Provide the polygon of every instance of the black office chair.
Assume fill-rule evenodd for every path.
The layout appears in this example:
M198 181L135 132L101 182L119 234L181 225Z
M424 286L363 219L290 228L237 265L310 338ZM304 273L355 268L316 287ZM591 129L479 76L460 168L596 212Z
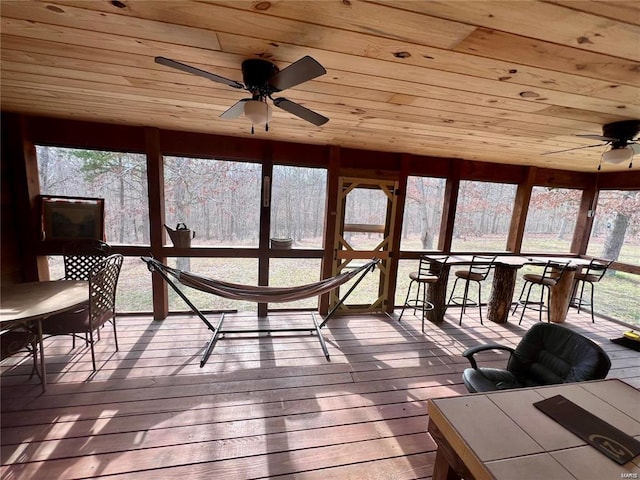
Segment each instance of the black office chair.
M519 306L523 306L519 322L521 324L525 310L532 309L539 312L539 321L542 321L542 312L546 309L548 322L550 321L549 312L550 287L554 286L558 283L569 263L570 262L561 262L550 260L545 264L542 274L526 274L522 276L525 281L518 300L511 315L515 314ZM531 289L535 286L540 286L540 298L539 302L530 300ZM527 290L526 298L523 300L525 289ZM545 300L545 290L547 295Z
M467 306L478 307L481 325L483 324L482 313L482 305L481 284L486 278L493 266L496 256L489 256L473 255L471 264L468 269L455 271L456 278L447 304L452 304L461 306L459 325L462 323L462 318ZM475 282L478 287L478 300L477 302L469 298L469 286L470 282ZM465 283L463 296L454 297L454 293L459 279L463 279Z
M605 378L611 366L610 359L602 348L589 339L565 327L556 324L540 322L535 324L524 336L516 348L492 344L481 345L467 349L462 355L470 361L471 367L464 370L463 381L468 391L472 393L517 388L585 381ZM511 353L506 369L478 367L474 355L487 350L503 350Z
M422 331L424 334L425 312L435 309L434 305L426 300L427 285L435 283L439 280L447 260L449 256L435 257L420 256L418 270L410 273L410 282L400 316L397 321L400 321L406 308L412 308L415 314L417 310L422 310ZM412 288L414 284L418 287L414 298L410 298ZM422 296L419 295L422 288Z
M593 303L594 303L594 283L598 283L604 276L613 261L602 259L593 258L589 264L585 269L575 273L575 283L571 302L569 306L577 306L578 314L584 304L590 308L592 323L595 323ZM589 284L590 288L590 301L588 302L583 299L583 296L585 284ZM580 294L578 298L575 294L578 289L580 285Z

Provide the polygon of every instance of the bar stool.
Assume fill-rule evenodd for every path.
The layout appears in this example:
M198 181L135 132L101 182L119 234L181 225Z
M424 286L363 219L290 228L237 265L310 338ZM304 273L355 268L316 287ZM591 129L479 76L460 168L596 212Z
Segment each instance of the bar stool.
M410 273L410 282L406 297L398 321L400 321L406 308L412 308L415 314L417 310L422 310L422 332L424 333L425 312L434 309L434 305L426 299L427 285L436 283L440 278L447 260L449 256L435 257L431 257L423 255L420 258L418 270ZM414 284L418 287L414 298L410 298L412 288ZM422 288L422 296L419 295Z
M571 300L570 305L576 307L579 314L583 305L589 306L591 314L592 323L595 323L593 310L594 292L594 283L598 283L604 276L609 267L614 262L611 260L593 258L584 271L575 272L575 283ZM584 286L588 283L590 287L590 302L583 300ZM578 297L574 296L580 284L580 296Z
M519 325L521 324L525 310L528 308L539 312L539 321L542 321L542 311L546 309L548 322L550 321L549 314L549 307L550 287L556 285L570 262L560 262L549 260L545 265L542 274L526 274L522 276L525 281L517 303L511 315L515 314L519 306L522 306L522 310ZM540 302L529 301L532 286L540 286ZM544 299L545 289L547 294L547 300L545 304ZM523 300L525 289L527 289L526 299Z
M486 278L493 266L496 256L489 256L473 255L471 264L467 270L459 270L455 272L456 278L447 304L452 304L461 306L459 325L462 323L462 318L467 306L478 307L481 325L483 324L482 313L481 284ZM478 300L477 302L469 298L469 285L471 281L477 283L478 289ZM463 296L454 297L454 293L459 279L465 280L464 291Z

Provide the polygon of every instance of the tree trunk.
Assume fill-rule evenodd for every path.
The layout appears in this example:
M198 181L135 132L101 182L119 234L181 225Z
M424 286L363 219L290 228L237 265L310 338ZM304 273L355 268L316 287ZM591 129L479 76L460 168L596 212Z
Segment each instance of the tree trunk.
M611 223L611 225L607 232L607 236L605 242L602 257L611 260L617 260L624 242L626 231L630 220L630 216L621 212L617 212Z

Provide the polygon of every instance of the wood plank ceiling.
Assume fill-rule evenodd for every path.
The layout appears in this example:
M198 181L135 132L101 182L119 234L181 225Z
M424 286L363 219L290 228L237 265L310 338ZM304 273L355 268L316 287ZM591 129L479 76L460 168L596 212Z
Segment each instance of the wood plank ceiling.
M65 0L45 1L3 0L1 7L1 109L38 115L246 137L252 137L250 122L245 117L225 121L218 116L249 93L154 63L154 56L164 56L242 83L240 64L246 58L268 58L282 69L307 54L325 66L327 74L284 91L281 95L331 119L319 128L275 107L268 133L258 127L253 137L318 144L595 172L605 146L549 155L542 153L602 143L574 136L578 134L602 134L602 124L640 117L640 3L636 1L447 1L342 0L326 1L203 1ZM603 170L626 170L628 165L604 165Z

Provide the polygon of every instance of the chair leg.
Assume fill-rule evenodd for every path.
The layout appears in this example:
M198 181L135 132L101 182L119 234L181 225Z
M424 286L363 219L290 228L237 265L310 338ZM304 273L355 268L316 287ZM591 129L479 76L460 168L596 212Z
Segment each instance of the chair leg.
M580 313L582 304L583 302L583 293L585 285L586 282L584 280L580 280L581 282L580 296L578 302L578 307L577 312Z
M478 305L480 321L481 325L483 325L482 310L482 306L481 297L482 299L481 290L481 282L477 282L478 284Z
M550 317L550 287L546 286L547 294L547 300L546 304L547 318L548 323L550 323L551 322ZM540 317L540 321L543 321L541 320L542 314L542 304L541 306ZM544 293L545 286L543 286L542 290L543 290Z
M115 314L112 320L114 334L114 338L116 349L117 352L119 349L117 336L116 325L116 319Z
M589 282L591 289L590 302L591 300L590 307L592 323L595 323L594 314L594 287L593 283Z
M523 304L522 305L522 309L521 316L519 322L519 326L523 320L523 316L528 304L533 283L529 282L525 282L525 285L523 285L523 294L527 283L529 284L529 289L528 287L526 298ZM519 302L521 301L520 299Z
M413 285L414 281L412 280L409 285L407 292L407 294L404 301L400 316L399 315L398 321L400 321L403 315L405 309L408 303L409 297L410 297L411 289Z
M469 281L467 278L465 281L465 286L462 301L461 311L460 315L459 324L461 326L463 314L465 313L468 300Z
M460 278L461 277L456 277L455 281L454 282L453 287L450 294L448 301L447 299L447 304L450 304L454 294L457 284L457 283Z
M516 303L512 312L511 315L515 315L516 312L519 306L523 296L526 285L527 282L525 282L522 287L521 292Z
M95 356L94 349L93 332L91 329L88 334L89 338L92 360L93 371L95 372L97 370L96 367Z

